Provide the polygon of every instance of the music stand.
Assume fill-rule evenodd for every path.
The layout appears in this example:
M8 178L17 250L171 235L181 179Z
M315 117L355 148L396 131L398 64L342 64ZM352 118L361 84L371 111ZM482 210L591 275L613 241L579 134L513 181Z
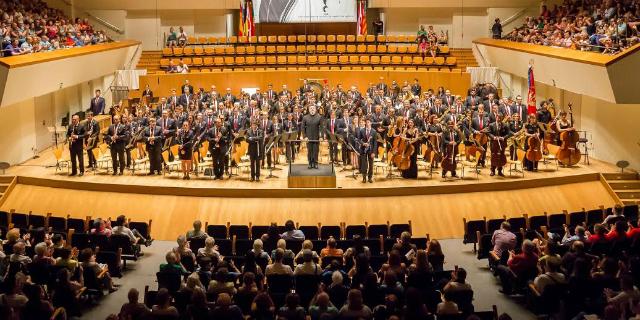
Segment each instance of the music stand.
M268 140L267 144L268 146L265 150L265 156L270 152L274 145L280 141L281 135L279 134L277 135L271 136ZM269 168L269 174L266 178L266 179L273 178L278 178L277 176L273 175L273 170L275 166L275 159L272 159L272 164Z
M360 173L358 172L356 172L356 167L357 163L351 165L351 174L346 175L345 177L350 177L354 179L355 180ZM347 143L343 144L346 145L351 151L355 153L359 161L360 154L351 144ZM344 171L346 170L341 170Z
M229 180L232 176L236 176L239 174L233 174L231 168L231 160L232 162L231 154L231 150L234 149L234 146L242 141L242 139L245 139L246 131L245 129L242 129L238 131L238 135L231 140L231 144L229 147L227 152L228 162L227 168L229 169L227 173ZM238 163L236 163L236 167L239 171L238 167L239 169Z
M339 134L336 134L337 142L343 145L343 148L348 148L348 142L344 139L346 139L343 135ZM349 170L346 167L346 159L342 159L342 169L339 171L342 172Z
M287 132L283 133L280 140L284 145L287 153L287 161L289 168L289 172L291 172L291 166L293 159L294 150L295 146L295 142L289 142L297 139L298 132L297 131L293 131L288 133ZM287 148L287 144L288 142L289 146Z

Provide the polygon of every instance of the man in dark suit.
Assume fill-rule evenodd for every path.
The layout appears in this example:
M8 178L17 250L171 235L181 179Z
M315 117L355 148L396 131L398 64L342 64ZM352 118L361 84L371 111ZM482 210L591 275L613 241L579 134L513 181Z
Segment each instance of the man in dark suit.
M371 123L371 119L367 117L365 128L360 129L357 139L359 147L360 157L360 163L361 165L360 170L362 174L362 182L365 183L367 182L372 183L373 171L373 166L374 158L377 148L377 132L372 128Z
M98 137L100 132L100 128L99 124L93 117L93 113L90 111L86 113L87 118L85 125L86 131L85 140L88 159L88 163L90 168L96 168L97 164L95 157L92 150L96 148L98 144Z
M502 124L502 115L499 115L496 122L490 125L488 135L491 141L492 146L496 143L504 156L505 151L506 147L507 140L512 134L508 125ZM504 177L503 170L503 166L497 166L495 156L492 150L492 156L491 171L490 176L494 176L497 168L498 175Z
M67 130L67 138L69 141L69 145L72 168L71 176L75 176L78 172L78 165L79 167L79 176L82 176L84 173L84 159L83 155L84 141L86 131L85 127L79 124L79 115L73 115L71 124Z
M343 112L342 117L337 119L337 134L343 138L343 142L341 150L343 164L346 165L350 163L350 159L349 155L350 150L346 143L349 143L349 139L348 135L349 131L352 121L349 116L348 112Z
M331 111L329 119L326 120L325 129L326 138L330 140L330 135L336 135L339 129L338 124L338 119L336 119L336 111ZM338 163L338 144L329 142L329 150L330 160L334 163Z
M442 105L442 103L441 99L437 98L436 98L433 105L429 110L429 115L435 115L438 117L440 117L444 112L447 108L447 107Z
M125 167L125 160L124 155L125 147L125 143L127 136L126 126L120 122L120 116L117 115L113 117L113 123L108 129L105 139L110 146L111 157L112 159L113 175L122 175ZM118 174L118 167L121 170Z
M516 100L515 104L511 106L512 113L518 114L522 120L527 119L528 108L523 102L523 98L519 94L516 98Z
M97 115L104 114L105 108L105 100L101 95L101 89L100 91L99 89L95 91L95 97L91 99L90 106L90 111L92 111L94 115Z
M388 87L386 83L384 83L384 77L379 77L380 82L376 85L376 87L378 90L382 90L384 96L387 96L388 94Z
M462 140L462 138L459 133L455 128L455 124L450 120L447 124L447 129L443 132L442 136L443 140L443 148L445 153L453 152L450 159L453 159L455 162L455 158L458 152L458 146ZM451 172L451 177L456 177L456 171L454 166ZM447 171L443 169L442 174L442 178L446 178Z
M268 84L268 88L266 92L266 96L268 100L271 104L275 102L277 100L278 96L277 92L274 89L273 91L273 86L272 84Z
M157 125L161 127L162 130L163 140L164 143L162 149L163 151L170 148L174 143L174 138L176 134L176 123L174 119L168 117L168 110L162 111L162 117L157 121ZM169 161L173 161L174 155L169 151Z
M464 103L467 109L473 109L474 111L477 109L477 105L482 103L482 99L476 94L476 90L475 89L471 89L468 96L466 98Z
M241 130L245 128L246 123L245 122L245 117L242 116L239 109L235 109L233 110L233 114L229 119L229 124L231 129L233 133L237 133Z
M279 96L287 96L290 100L292 96L292 94L290 90L289 91L286 84L284 84L282 85L282 89L279 93Z
M442 98L442 102L445 107L448 108L452 105L454 104L455 99L451 94L450 90L446 90L445 93L445 94Z
M302 131L306 141L307 141L308 159L308 168L318 168L318 164L319 142L322 123L322 117L316 113L316 106L310 104L309 109L309 113L303 117L302 124Z
M227 88L226 91L226 93L222 98L223 101L231 101L229 102L234 103L236 102L236 98L232 93L231 88Z
M411 91L414 96L418 96L419 97L422 91L422 89L417 78L416 79L415 77L414 82L411 86Z
M167 99L167 103L168 103L170 107L174 107L178 105L180 102L180 98L181 97L177 96L176 91L175 89L171 89L171 94Z
M471 134L477 134L482 132L486 132L489 125L489 121L484 110L484 106L479 104L478 111L473 115L472 122L472 127L470 131ZM480 146L484 149L481 151L481 156L478 162L480 166L485 166L487 144Z
M261 145L261 141L263 141L262 130L259 129L257 122L251 122L251 126L247 133L248 150L250 161L251 181L259 181L260 175L260 163L263 156Z
M499 117L502 118L502 113L500 113L499 106L495 104L491 106L491 111L489 114L489 121L490 123L494 123L497 121Z
M145 97L147 102L147 103L151 103L153 99L153 91L151 91L150 86L147 84L145 87L145 89L142 94L142 97Z
M194 89L192 85L190 85L188 78L183 85L181 87L181 94L184 94L188 92L191 93L194 93ZM188 91L187 90L188 88Z
M209 151L212 156L213 160L213 168L214 180L219 179L223 179L224 170L225 162L225 157L227 150L227 129L223 126L220 118L215 119L215 125L209 129L206 133L206 138L209 142Z
M267 168L271 168L272 162L272 158L270 153L266 155L266 141L272 134L272 122L270 121L266 112L263 112L258 122L258 129L261 130L261 136L263 137L263 141L260 142L261 153L263 154L262 158L262 162L261 166L264 167L265 161L266 159Z
M294 113L287 113L287 119L283 123L283 131L287 133L299 132L298 123L298 119L294 119ZM297 142L286 142L286 151L287 159L292 162L295 161L296 147ZM296 137L292 137L295 139Z
M163 143L162 134L162 128L156 124L156 118L152 116L149 120L149 126L145 129L144 134L144 139L146 143L146 149L149 155L149 161L150 171L147 175L153 175L154 173L161 174L162 166L162 155L161 157Z
M188 109L190 103L194 102L194 98L192 93L188 87L187 88L183 88L185 91L181 94L178 104L182 105L186 109Z

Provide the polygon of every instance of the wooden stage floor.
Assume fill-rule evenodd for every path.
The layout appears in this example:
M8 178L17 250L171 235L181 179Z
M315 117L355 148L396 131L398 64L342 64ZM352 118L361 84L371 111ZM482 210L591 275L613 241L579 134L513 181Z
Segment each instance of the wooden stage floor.
M341 167L336 167L337 189L287 189L286 170L273 171L278 178L249 182L247 173L221 181L202 177L182 180L177 173L165 176L147 176L142 172L117 176L88 172L82 177L68 177L65 172L56 174L54 168L46 167L56 164L51 151L44 151L39 157L8 169L6 174L18 176L18 183L0 209L42 213L50 212L54 215L80 217L114 217L123 213L135 220L153 220L153 236L158 239L171 240L188 229L195 218L214 224L258 224L281 223L290 218L304 225L321 223L325 225L374 223L405 223L410 219L416 236L427 234L435 238L459 238L463 235L462 219L493 218L505 215L537 214L595 208L601 205L612 206L616 202L598 173L617 171L613 165L593 160L590 164L555 170L555 165L540 166L540 172L503 177L489 177L489 169L482 169L478 179L468 171L466 179L444 180L437 175L430 179L423 170L415 181L398 178L386 179L382 173L376 175L372 184L346 177L351 171L340 172Z

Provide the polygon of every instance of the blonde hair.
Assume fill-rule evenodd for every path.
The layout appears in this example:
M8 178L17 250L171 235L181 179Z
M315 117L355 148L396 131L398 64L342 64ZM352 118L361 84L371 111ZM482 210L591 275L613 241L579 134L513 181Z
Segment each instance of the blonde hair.
M313 248L313 244L311 240L304 240L302 244L302 248L303 250L305 249L312 250Z
M9 230L6 235L6 240L9 242L14 242L20 239L20 231L18 228L14 228L10 230Z

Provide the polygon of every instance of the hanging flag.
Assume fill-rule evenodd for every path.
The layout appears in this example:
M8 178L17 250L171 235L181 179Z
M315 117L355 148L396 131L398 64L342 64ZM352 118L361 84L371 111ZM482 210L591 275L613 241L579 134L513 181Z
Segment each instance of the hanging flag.
M253 16L253 4L252 0L246 0L245 7L245 26L244 33L245 31L245 36L249 37L251 36L255 36L255 26Z
M533 66L529 64L528 75L528 95L527 100L528 110L528 114L536 114L536 93L534 75Z
M239 23L238 36L244 36L245 34L245 5L244 0L240 0L240 8Z
M367 24L366 15L367 1L365 0L359 0L358 2L357 23L357 34L360 35L367 35Z

